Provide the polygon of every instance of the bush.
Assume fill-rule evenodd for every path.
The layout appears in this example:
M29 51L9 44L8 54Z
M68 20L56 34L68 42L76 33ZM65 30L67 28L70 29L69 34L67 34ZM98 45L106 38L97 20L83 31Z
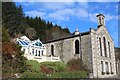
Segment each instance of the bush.
M51 78L87 78L87 74L86 71L78 71L74 72L64 72L60 73L50 74L52 75L48 77Z
M67 62L67 66L69 67L68 70L71 71L87 71L85 72L90 73L90 71L84 63L83 65L83 63L80 59L80 58L76 59L71 59L71 60Z
M66 70L66 64L65 64L62 62L43 62L39 64L41 65L39 66L44 66L53 71L54 72L62 72Z
M27 71L27 72L22 73L20 77L21 78L45 78L48 77L44 74L39 72L40 73L32 72Z
M39 72L40 70L40 63L34 60L27 60L25 63L27 67L27 70L33 72Z

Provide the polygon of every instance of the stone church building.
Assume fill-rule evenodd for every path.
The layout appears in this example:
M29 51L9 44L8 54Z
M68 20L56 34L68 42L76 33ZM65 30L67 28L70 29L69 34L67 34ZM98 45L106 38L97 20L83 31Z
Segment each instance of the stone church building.
M90 28L90 30L86 32L81 33L80 34L78 30L76 30L73 36L68 37L55 40L50 41L43 43L46 48L46 53L49 55L55 56L59 56L60 57L60 61L64 61L62 62L67 63L69 60L74 59L80 58L83 62L91 71L90 77L97 78L105 78L116 77L116 70L115 59L114 46L114 42L107 30L105 24L105 16L102 14L98 14L97 17L98 22L98 26L97 29L94 29Z
M67 37L50 41L42 43L39 39L32 41L26 37L25 36L16 39L16 43L20 44L22 47L22 49L20 50L24 51L24 56L27 57L28 60L36 60L39 62L50 61L54 62L55 61L61 61L65 63L72 59L78 59L78 58L87 66L91 73L90 72L90 77L93 78L113 78L117 77L116 70L115 52L114 49L114 42L110 35L109 34L106 28L105 23L105 16L102 14L98 14L97 16L98 24L97 29L94 29L90 28L90 30L86 32L80 33L79 34L78 28L74 33L74 35Z

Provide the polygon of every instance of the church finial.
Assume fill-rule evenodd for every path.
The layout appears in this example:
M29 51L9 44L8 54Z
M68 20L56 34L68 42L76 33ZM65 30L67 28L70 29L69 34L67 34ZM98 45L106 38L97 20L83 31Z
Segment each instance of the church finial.
M97 15L98 23L98 27L103 26L101 25L105 26L105 16L103 14L99 14Z
M79 33L78 28L76 28L76 30L74 34L74 35L78 35Z
M76 28L76 32L78 32L78 28Z

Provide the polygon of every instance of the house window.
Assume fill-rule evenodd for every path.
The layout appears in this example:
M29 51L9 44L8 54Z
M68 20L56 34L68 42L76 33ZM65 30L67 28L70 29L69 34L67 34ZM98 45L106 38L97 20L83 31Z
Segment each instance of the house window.
M79 54L79 40L76 40L75 43L75 54Z
M102 47L101 42L101 38L99 38L100 50L100 54L102 57Z
M36 57L37 55L37 49L35 55Z
M111 59L110 47L110 43L108 41L108 44L109 56Z
M106 46L106 40L104 36L103 39L104 47L104 51L105 57L107 57L107 53Z
M34 56L34 49L32 49L32 53Z
M39 50L38 56L40 56L40 52Z
M23 52L25 52L25 49L23 49Z
M42 56L43 54L43 49L42 51Z
M103 61L101 61L101 65L102 75L104 75L104 68Z
M51 55L54 56L54 47L55 46L51 45Z

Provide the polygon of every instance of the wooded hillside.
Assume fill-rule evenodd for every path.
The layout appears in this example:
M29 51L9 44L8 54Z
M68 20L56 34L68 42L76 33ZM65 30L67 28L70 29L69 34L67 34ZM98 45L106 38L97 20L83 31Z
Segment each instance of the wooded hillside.
M15 74L19 73L23 74L22 73L26 71L28 67L26 65L24 62L26 61L26 59L23 55L23 53L24 52L20 51L20 46L19 46L13 42L13 39L21 36L25 35L31 39L37 39L39 38L42 42L46 41L60 38L65 37L71 35L68 29L66 28L62 29L61 26L55 25L52 24L52 22L46 21L38 17L33 18L28 16L25 16L23 12L22 6L17 7L14 2L3 2L2 5L2 26L0 26L2 30L2 64L2 77L5 78L11 78L15 77Z
M36 39L38 38L42 40L42 42L55 39L62 38L68 36L72 35L71 34L68 29L69 28L64 28L64 29L60 26L56 24L57 25L53 25L53 23L48 21L46 21L42 19L40 18L42 17L37 17L33 18L28 16L25 16L23 11L22 6L16 7L15 3L13 2L6 2L2 3L2 12L3 16L2 14L3 23L2 21L3 26L1 27L4 27L4 31L5 29L10 37L11 38L19 37L20 36L24 35L28 36L31 39ZM2 37L7 37L3 35Z

